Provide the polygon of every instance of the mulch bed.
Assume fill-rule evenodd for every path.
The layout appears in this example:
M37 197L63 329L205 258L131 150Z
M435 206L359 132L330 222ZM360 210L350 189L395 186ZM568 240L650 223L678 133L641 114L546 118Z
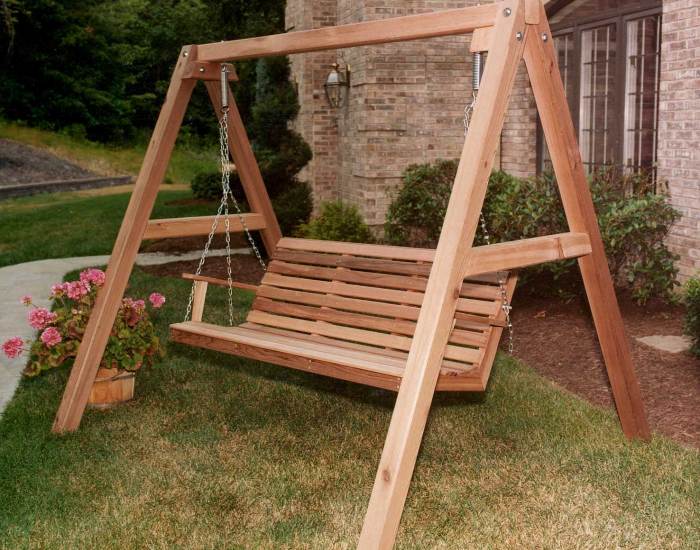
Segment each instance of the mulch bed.
M599 406L612 408L613 404L609 383L586 301L580 298L567 303L559 299L518 296L516 291L513 314L514 329L514 355L560 387L572 392ZM653 301L642 308L626 297L621 295L620 304L630 342L646 410L652 429L686 445L700 449L700 362L688 353L674 354L657 350L636 341L635 338L657 334L678 335L682 333L683 307ZM234 280L257 284L264 273L253 255L233 255L232 260ZM194 272L198 263L192 260L142 268L157 276L179 276L184 272ZM226 259L221 257L207 259L203 274L226 279Z
M232 272L234 281L254 284L258 284L264 272L257 259L252 255L232 254L231 259ZM179 278L182 273L195 273L199 260L194 261L181 261L158 265L144 266L140 268L149 273L160 277L169 276ZM227 279L227 265L225 257L208 257L201 274L222 279Z
M584 298L565 303L560 300L525 298L514 300L514 355L561 387L583 397L594 404L605 407L613 407L612 395L588 307ZM700 361L686 352L675 354L661 351L636 341L635 338L657 334L666 335L682 335L684 308L659 302L652 302L643 307L638 306L627 297L620 295L620 305L631 346L635 368L639 379L646 412L652 429L687 445L700 448Z
M5 139L0 139L0 186L6 186L19 184L61 180L70 180L95 176L93 173L44 151L36 148Z

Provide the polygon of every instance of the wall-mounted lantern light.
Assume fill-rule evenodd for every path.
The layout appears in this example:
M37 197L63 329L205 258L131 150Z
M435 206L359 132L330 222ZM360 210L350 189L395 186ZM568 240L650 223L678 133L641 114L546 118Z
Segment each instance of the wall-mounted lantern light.
M349 65L341 70L339 64L335 63L331 66L331 70L327 77L324 87L328 102L331 108L338 108L343 105L349 88L350 74Z

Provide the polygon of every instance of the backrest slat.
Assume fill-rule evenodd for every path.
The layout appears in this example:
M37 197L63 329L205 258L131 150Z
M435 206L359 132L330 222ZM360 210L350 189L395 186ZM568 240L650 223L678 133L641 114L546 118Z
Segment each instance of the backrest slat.
M347 346L362 346L386 355L405 355L410 349L434 256L434 250L377 245L282 238L259 287L247 321L268 330L294 331L302 337L321 338ZM479 364L484 355L493 326L500 326L501 295L496 274L488 274L465 280L460 290L454 324L444 354L444 361L457 367L470 368Z

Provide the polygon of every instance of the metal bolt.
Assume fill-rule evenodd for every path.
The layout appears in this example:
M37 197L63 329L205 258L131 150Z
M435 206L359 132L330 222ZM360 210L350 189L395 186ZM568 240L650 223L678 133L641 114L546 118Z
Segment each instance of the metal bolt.
M204 73L205 72L205 68L204 67L200 67L199 70L200 73Z
M504 16L508 17L509 16L511 15L512 11L510 8L505 8L503 11Z
M541 37L543 42L547 42L548 40L548 35L546 33L542 33Z
M516 35L516 40L521 41L523 38L523 33L519 31L517 31L515 37Z
M183 52L183 57L188 57L189 52L188 51L184 51L186 52Z

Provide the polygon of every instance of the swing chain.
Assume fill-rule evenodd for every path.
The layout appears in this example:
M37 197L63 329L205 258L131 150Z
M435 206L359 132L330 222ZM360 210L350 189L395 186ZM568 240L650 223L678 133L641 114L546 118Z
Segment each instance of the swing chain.
M248 227L241 208L230 187L230 153L228 135L228 117L229 111L228 100L227 65L222 63L221 73L222 89L222 112L219 122L219 133L220 153L219 157L221 172L222 197L216 213L201 257L196 272L196 276L200 276L221 216L224 216L226 247L228 298L228 307L229 323L232 327L234 323L233 292L233 284L231 260L230 222L229 215L229 196L233 204L247 238L262 268L266 271L266 265L259 249ZM190 318L193 304L196 281L192 286L185 315L185 322Z
M504 311L506 327L508 331L508 353L512 355L514 350L514 340L513 336L514 332L511 316L512 307L507 296L507 291L505 273L500 270L497 274L502 311ZM479 79L481 68L481 53L475 52L473 57L472 101L465 106L463 123L465 138L467 134L476 102L477 94L479 87ZM480 225L487 247L492 243L483 212L480 212Z

